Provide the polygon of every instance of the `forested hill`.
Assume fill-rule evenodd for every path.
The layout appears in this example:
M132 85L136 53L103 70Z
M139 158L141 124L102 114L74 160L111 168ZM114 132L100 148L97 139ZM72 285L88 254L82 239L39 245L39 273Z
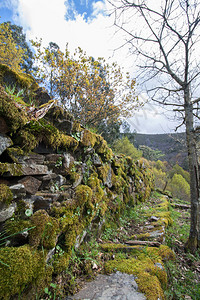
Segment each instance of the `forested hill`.
M162 157L161 160L165 160L169 162L174 164L174 163L178 162L178 164L187 169L187 153L186 144L185 133L174 133L172 134L135 134L135 143L134 143L137 148L141 145L144 145L149 147L155 150L159 150L166 155Z

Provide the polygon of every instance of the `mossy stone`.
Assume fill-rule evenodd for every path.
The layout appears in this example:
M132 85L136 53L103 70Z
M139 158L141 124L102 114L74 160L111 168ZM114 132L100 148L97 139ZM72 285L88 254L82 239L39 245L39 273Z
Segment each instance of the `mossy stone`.
M30 245L36 248L38 247L42 247L46 249L50 249L54 248L57 242L58 235L59 231L59 222L56 218L50 217L46 211L44 210L37 210L31 218L31 225L36 227L30 231L29 242Z
M81 144L83 144L83 146L88 147L94 147L97 141L97 135L88 130L84 129L81 133Z
M8 205L12 202L13 198L13 195L10 189L7 185L3 184L0 184L0 203L2 203L6 205L6 206L10 206Z
M29 246L25 245L20 247L10 247L0 248L0 285L1 295L2 299L9 299L13 296L17 294L21 294L25 287L33 282L40 287L45 280L50 281L52 272L47 272L45 261L45 257L44 257L42 252L37 251Z
M0 175L2 175L7 176L5 175L12 176L21 176L23 175L22 170L22 168L20 164L12 163L14 164L10 163L1 163L0 161Z
M75 197L77 201L78 205L83 206L83 204L87 202L91 202L93 193L92 194L92 190L89 186L85 185L79 185L76 189L75 193L76 193Z
M28 121L28 119L26 113L22 110L21 110L16 106L14 101L13 100L4 90L2 86L0 86L0 117L4 117L3 118L6 122L6 124L11 132L15 131L18 129L23 127Z

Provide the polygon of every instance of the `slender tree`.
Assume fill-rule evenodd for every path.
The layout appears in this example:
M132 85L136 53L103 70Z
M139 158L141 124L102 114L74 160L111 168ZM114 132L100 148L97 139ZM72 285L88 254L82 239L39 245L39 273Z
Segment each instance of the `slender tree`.
M186 134L189 164L191 199L191 221L190 232L186 247L194 252L200 245L200 224L199 174L195 138L195 126L199 119L198 110L200 99L198 95L198 89L200 81L200 68L198 51L200 46L200 37L199 33L200 25L200 4L198 0L164 0L160 1L140 0L131 1L127 0L109 0L115 19L115 25L125 33L127 37L126 42L130 47L133 54L136 54L137 62L140 68L139 75L151 99L157 103L171 109L181 120L180 126L184 123L186 130Z

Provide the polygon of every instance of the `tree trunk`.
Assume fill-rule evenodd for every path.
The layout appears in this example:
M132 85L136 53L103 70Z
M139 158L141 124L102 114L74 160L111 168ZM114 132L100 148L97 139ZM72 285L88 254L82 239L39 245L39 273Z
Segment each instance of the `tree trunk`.
M197 155L196 148L196 144L194 136L193 113L193 106L191 100L189 86L184 91L185 109L185 113L186 135L189 164L190 182L191 208L191 217L190 232L188 240L186 243L185 247L192 252L195 252L200 245L199 236L199 175Z

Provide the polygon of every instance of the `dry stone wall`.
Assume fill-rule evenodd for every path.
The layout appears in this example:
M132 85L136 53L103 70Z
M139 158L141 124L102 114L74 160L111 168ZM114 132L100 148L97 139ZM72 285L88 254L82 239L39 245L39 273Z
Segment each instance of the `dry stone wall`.
M37 112L48 107L48 103L43 105L34 115L31 109L22 100L19 104L14 97L7 95L2 86L0 86L0 147L0 276L0 283L1 299L7 299L25 290L32 290L31 296L39 289L43 289L52 280L52 276L58 276L67 268L73 247L77 247L83 243L88 231L93 232L94 235L100 235L109 217L116 222L127 205L134 205L138 202L148 199L153 183L152 174L142 161L134 161L128 157L114 155L104 139L100 136L84 128L59 107L54 106L41 118L37 118Z

